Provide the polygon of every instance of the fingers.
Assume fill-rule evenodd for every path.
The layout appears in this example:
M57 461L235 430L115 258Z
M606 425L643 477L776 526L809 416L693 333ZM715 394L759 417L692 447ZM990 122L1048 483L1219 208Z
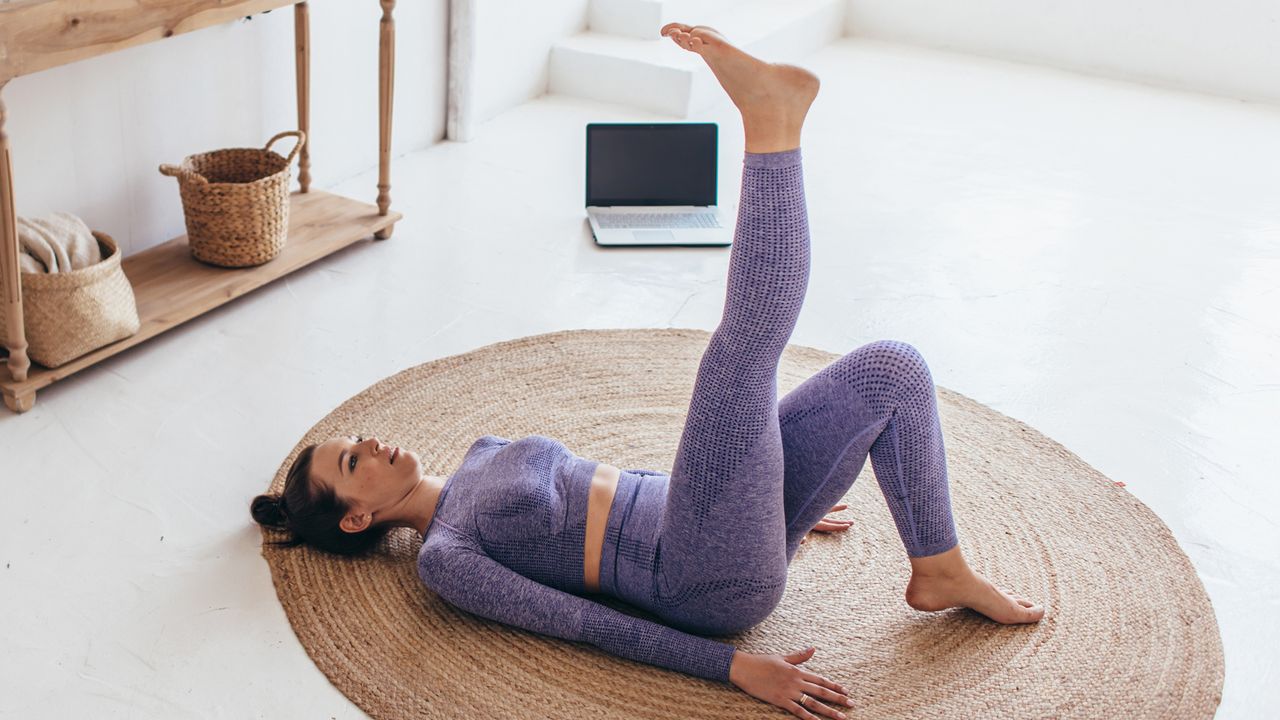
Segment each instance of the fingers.
M821 698L806 689L803 694L789 703L794 707L788 708L800 718L813 718L826 717L844 720L846 716L841 712L823 702ZM815 689L816 686L809 685Z
M852 526L853 520L846 520L828 517L819 521L812 529L817 531L828 532L843 531Z
M851 526L853 521L827 515L815 525L814 530L826 532L830 532L847 530ZM841 503L832 507L829 513L834 513L848 508L848 503Z
M849 529L852 525L852 521L829 518L825 518L817 523L811 530L811 532L843 532ZM807 543L807 534L801 539L800 544Z
M805 661L812 657L813 653L816 651L816 647L810 647L797 651L796 651L784 656L784 659L789 663L794 665Z
M802 671L801 676L806 682L825 687L843 696L848 696L847 689L843 686L814 673L807 671Z
M810 682L805 683L804 692L809 695L836 706L852 706L852 700L843 694L830 689L822 684L817 684Z
M810 659L816 651L816 646L782 656L785 660L795 666L787 675L791 676L781 689L781 700L771 701L800 718L833 718L837 720L845 720L845 715L834 707L849 707L853 704L842 686L819 675L798 667L798 663Z
M812 713L794 701L788 701L782 706L798 717L808 720L818 720L819 716ZM806 702L808 706L816 708L822 707L830 711L830 709L824 706L819 702L811 699ZM843 714L837 714L830 717L843 718Z

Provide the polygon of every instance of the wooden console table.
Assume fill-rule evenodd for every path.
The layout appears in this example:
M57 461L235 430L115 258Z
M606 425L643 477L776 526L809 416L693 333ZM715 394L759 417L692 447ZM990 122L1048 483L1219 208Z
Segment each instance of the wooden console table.
M310 190L309 142L301 149L298 173L300 189L290 195L289 237L280 255L263 265L237 270L201 264L190 255L185 235L122 259L122 265L135 293L141 325L137 334L98 349L57 368L30 367L24 328L10 144L4 129L6 113L0 98L0 319L7 323L8 359L0 373L0 387L6 407L18 413L32 408L37 390L129 348L370 235L378 239L388 238L401 214L390 211L389 178L394 66L394 0L380 0L379 119L379 177L376 206L333 194ZM295 0L172 0L161 4L139 0L103 3L98 0L0 0L0 92L12 78L293 4L298 127L309 131L309 29L308 2Z

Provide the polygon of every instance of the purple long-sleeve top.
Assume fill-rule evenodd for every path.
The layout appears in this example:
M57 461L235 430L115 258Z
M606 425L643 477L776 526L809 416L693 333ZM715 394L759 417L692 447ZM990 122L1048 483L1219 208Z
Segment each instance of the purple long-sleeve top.
M582 596L587 593L584 578L584 541L590 484L598 462L583 459L552 438L534 435L513 441L487 434L474 442L453 474L446 480L418 557L418 572L426 586L452 605L473 614L527 630L572 641L587 642L611 654L700 677L727 682L735 646L685 632L621 612Z

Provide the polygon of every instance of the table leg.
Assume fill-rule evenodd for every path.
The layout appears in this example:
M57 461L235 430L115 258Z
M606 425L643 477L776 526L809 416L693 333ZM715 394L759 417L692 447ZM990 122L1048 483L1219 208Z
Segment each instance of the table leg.
M395 28L392 13L395 6L395 0L380 0L383 13L380 25L379 100L380 133L379 138L379 178L377 203L380 215L387 216L391 200L389 192L390 186L390 165L394 72ZM389 239L394 226L389 226L374 233L376 239Z
M311 179L310 168L309 89L309 11L307 2L301 2L294 5L295 13L295 41L296 49L295 62L298 129L304 133L306 140L300 152L298 176L301 193L308 193Z
M9 139L4 127L7 113L2 98L0 98L0 296L6 342L9 353L7 364L11 378L16 382L26 381L30 362L27 355L27 344L25 334L20 273L18 258L19 252ZM8 406L10 398L7 393L4 400ZM1 93L5 83L0 83Z
M23 413L28 411L33 407L36 394L35 391L28 390L24 392L11 394L6 391L3 394L3 400L6 407L16 413Z

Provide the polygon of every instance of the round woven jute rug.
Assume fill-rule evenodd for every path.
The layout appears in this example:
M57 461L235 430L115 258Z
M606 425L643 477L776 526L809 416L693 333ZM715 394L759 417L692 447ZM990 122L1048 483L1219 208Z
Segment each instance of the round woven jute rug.
M746 632L721 638L745 651L783 653L815 645L819 650L803 666L848 687L856 704L849 717L1128 717L1211 718L1220 700L1224 657L1216 619L1203 585L1167 527L1143 503L1056 443L1019 422L941 387L938 392L948 455L952 499L963 554L996 584L1043 603L1047 613L1038 625L1002 626L967 610L916 612L902 598L911 568L868 463L846 497L854 526L843 534L812 533L793 561L783 602L766 621ZM399 528L371 555L352 559L299 548L263 547L281 602L300 641L320 670L351 700L375 718L574 717L675 718L778 718L788 714L729 686L614 657L589 645L542 636L455 610L420 584L414 562L420 541L414 531ZM344 403L313 427L281 465L270 490L279 493L293 458L306 446L339 434L363 433L419 451L425 472L447 476L479 435L555 437L580 456L625 467L670 471L697 369L710 334L700 330L581 330L527 337L422 364L384 379ZM785 352L779 372L779 398L839 356L792 344ZM615 599L593 596L618 610L630 609ZM264 529L264 541L287 537Z

